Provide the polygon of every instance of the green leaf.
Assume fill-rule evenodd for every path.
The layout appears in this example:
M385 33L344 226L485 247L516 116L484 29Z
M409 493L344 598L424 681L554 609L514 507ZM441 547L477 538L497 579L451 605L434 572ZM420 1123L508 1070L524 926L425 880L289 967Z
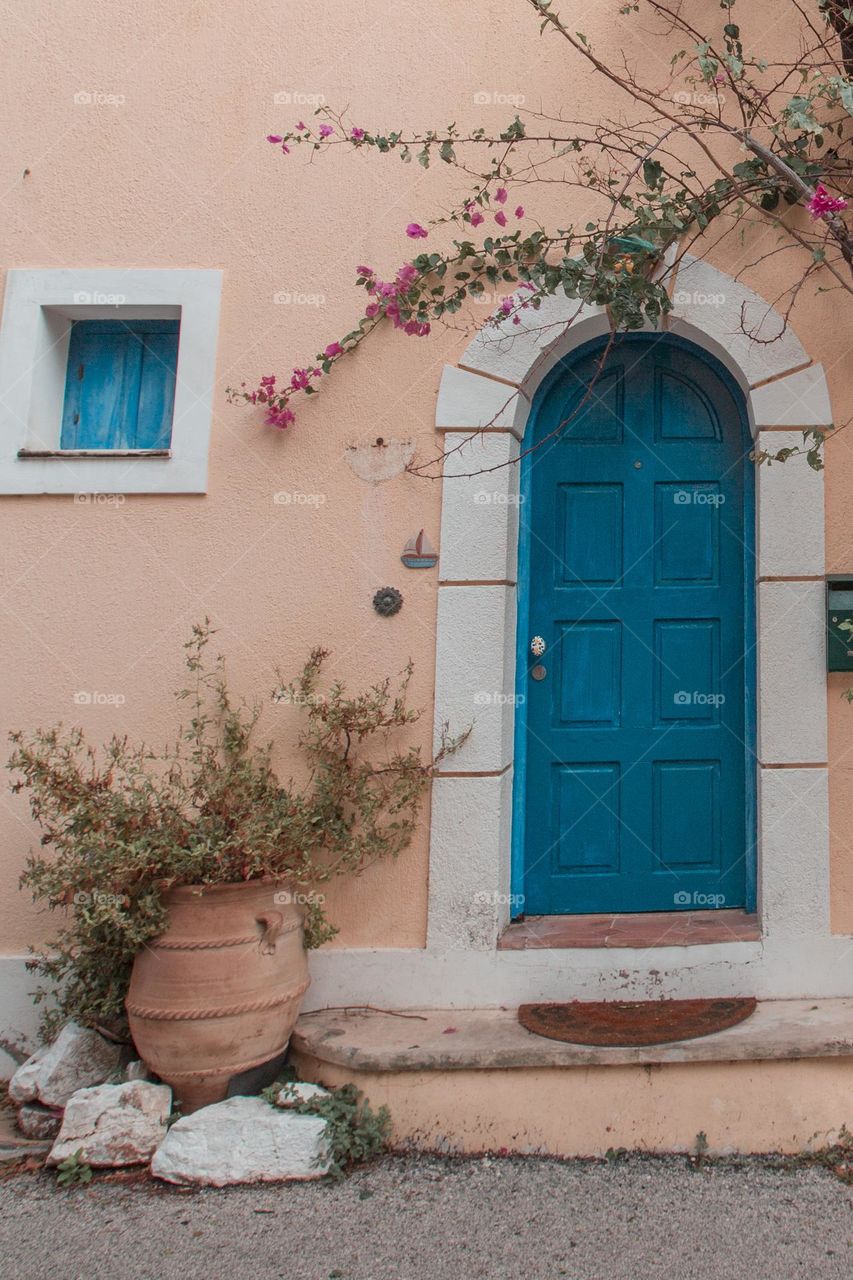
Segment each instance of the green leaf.
M801 130L806 133L819 134L823 126L815 118L812 99L801 96L794 96L783 109L783 119L793 128Z
M829 82L837 95L842 105L849 115L853 116L853 79L838 77L831 77Z
M646 185L653 190L657 188L661 185L662 175L663 172L661 163L648 157L643 164L643 174Z

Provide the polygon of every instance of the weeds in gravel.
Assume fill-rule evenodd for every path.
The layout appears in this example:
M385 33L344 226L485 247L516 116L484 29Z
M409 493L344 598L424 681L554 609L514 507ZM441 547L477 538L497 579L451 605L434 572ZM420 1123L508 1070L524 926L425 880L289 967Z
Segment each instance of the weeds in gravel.
M847 1185L853 1185L853 1134L848 1130L846 1125L842 1125L836 1142L827 1147L793 1158L793 1164L819 1166L827 1169Z
M304 1114L316 1115L326 1121L326 1144L330 1162L330 1175L339 1180L351 1166L380 1154L386 1147L390 1126L390 1113L385 1105L374 1111L355 1085L350 1084L311 1099L301 1100L296 1093L288 1088L289 1082L277 1082L262 1092L262 1096L272 1105Z
M57 1165L57 1181L59 1185L66 1188L88 1184L92 1180L93 1174L91 1166L82 1159L82 1147Z

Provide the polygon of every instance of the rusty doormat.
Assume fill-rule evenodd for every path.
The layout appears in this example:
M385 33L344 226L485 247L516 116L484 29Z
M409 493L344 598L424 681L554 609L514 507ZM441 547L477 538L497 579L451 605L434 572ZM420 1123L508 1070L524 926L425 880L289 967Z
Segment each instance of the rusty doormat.
M709 1035L740 1023L753 1013L757 1001L752 997L649 1001L619 1001L524 1004L518 1010L519 1022L530 1032L551 1039L585 1045L634 1047L685 1040Z

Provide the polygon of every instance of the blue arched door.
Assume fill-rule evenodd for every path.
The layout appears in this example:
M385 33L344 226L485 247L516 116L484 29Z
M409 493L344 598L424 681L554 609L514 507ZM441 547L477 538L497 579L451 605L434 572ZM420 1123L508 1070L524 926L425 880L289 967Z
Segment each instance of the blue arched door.
M520 701L516 831L526 914L628 912L746 906L752 838L752 470L742 396L724 369L686 343L659 334L620 338L597 378L603 343L590 344L554 370L537 396L524 444L532 450L523 462L519 640ZM534 636L545 640L544 654L531 652Z

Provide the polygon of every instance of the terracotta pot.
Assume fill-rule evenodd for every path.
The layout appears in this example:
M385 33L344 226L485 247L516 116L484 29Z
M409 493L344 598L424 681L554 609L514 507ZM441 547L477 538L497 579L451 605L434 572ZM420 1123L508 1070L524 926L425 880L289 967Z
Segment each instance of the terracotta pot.
M265 1063L285 1050L309 982L301 913L285 891L270 881L208 886L186 886L173 889L163 898L170 914L167 931L147 945L136 957L126 1004L131 1032L141 1057L174 1091L185 1113L225 1098L230 1077Z

